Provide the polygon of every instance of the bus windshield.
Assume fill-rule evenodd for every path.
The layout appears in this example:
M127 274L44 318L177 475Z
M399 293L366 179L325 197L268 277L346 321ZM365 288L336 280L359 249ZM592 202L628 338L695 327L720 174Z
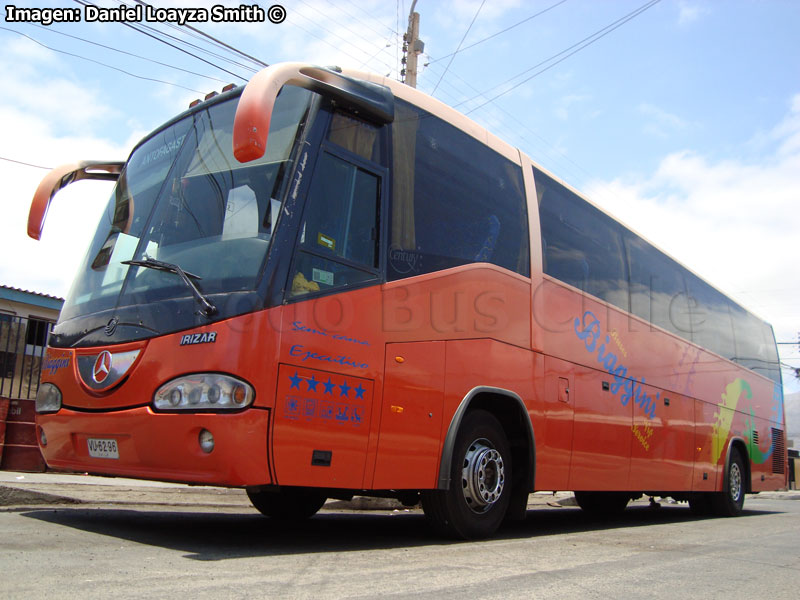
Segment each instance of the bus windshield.
M146 267L156 261L179 266L205 295L253 290L263 267L280 210L293 149L307 121L312 93L297 87L286 86L277 99L271 121L268 148L263 158L246 164L239 163L232 154L232 131L238 96L202 108L162 129L138 146L130 156L102 216L94 238L61 313L61 322L123 306L143 305L190 296L192 292L173 271ZM223 309L219 317L232 316Z

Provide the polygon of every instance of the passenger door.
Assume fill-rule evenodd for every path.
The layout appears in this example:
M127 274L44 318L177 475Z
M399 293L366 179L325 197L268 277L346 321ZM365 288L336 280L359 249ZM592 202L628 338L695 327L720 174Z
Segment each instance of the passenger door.
M383 342L380 331L380 292L377 284L381 282L384 188L386 169L358 154L367 154L377 138L358 134L362 125L371 133L370 126L341 116L342 131L350 132L337 138L345 145L323 141L313 167L286 287L280 329L279 369L273 425L273 464L278 484L349 488L364 488L368 445L375 426L372 389L383 370ZM299 182L290 194L303 189Z

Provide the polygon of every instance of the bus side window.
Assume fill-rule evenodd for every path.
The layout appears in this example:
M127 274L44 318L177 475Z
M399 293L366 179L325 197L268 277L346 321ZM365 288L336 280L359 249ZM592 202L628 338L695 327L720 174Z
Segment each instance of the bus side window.
M735 356L731 358L736 362L766 377L774 376L774 338L761 321L753 315L734 304L732 308L735 346Z
M491 263L526 276L530 274L527 213L521 168L473 137L440 119L398 100L395 106L395 119L392 125L392 200L387 279L394 280L477 262Z
M377 163L382 163L380 152L380 143L379 128L338 110L333 115L328 136L329 140L366 160Z
M631 311L638 316L686 339L690 339L691 329L691 318L689 310L689 302L684 275L684 271L680 265L647 242L632 233L626 235L626 246L628 255L630 274Z
M627 276L622 238L622 230L618 223L556 181L534 168L534 177L539 201L540 221L545 273L557 279L602 299L624 310L629 308Z
M691 316L691 340L725 358L733 359L735 355L733 325L731 315L731 301L714 288L691 273L686 273L686 277L689 296L689 309Z

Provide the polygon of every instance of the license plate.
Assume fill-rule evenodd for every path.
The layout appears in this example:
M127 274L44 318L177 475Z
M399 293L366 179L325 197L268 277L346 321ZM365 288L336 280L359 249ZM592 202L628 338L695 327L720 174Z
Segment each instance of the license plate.
M91 438L87 440L89 456L96 458L119 459L119 454L117 442L115 439L95 439Z

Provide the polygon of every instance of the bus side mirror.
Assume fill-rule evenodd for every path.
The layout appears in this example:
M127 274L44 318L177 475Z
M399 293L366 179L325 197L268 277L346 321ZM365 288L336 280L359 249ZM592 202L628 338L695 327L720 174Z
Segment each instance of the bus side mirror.
M81 161L81 162L63 165L55 168L48 173L40 183L35 193L30 208L27 228L28 236L39 241L46 216L50 203L57 192L73 182L83 179L89 179L115 181L119 178L124 162L99 161Z
M342 106L380 124L392 122L394 118L394 97L389 88L370 82L354 79L331 70L302 63L281 63L265 68L254 76L243 91L235 114L233 134L233 154L242 163L261 158L265 153L270 122L275 101L280 90L285 85L298 86L337 100Z

